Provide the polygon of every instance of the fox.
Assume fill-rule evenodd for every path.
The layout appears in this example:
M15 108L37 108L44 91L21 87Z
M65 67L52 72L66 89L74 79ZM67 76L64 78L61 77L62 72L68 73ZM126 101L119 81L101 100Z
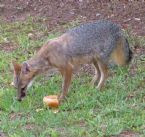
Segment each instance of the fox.
M105 81L108 77L109 65L110 60L114 62L117 66L128 66L128 65L132 58L132 51L130 47L129 48L129 43L127 39L124 35L123 31L119 25L110 21L106 20L98 20L98 21L86 23L75 27L68 30L64 33L56 38L47 41L38 51L38 52L29 59L20 64L16 62L13 62L14 73L13 80L14 85L17 89L17 100L20 101L27 95L28 86L29 88L32 84L32 82L36 76L40 74L45 73L52 69L57 69L63 77L62 91L59 96L59 101L64 100L67 96L69 88L71 83L74 68L86 64L93 64L95 68L95 73L90 85L96 85L99 90L104 86ZM97 86L96 84L97 81Z

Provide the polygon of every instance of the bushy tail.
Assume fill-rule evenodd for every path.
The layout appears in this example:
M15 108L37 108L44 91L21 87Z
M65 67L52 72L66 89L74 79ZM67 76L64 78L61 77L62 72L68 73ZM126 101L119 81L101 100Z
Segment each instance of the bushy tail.
M133 55L133 53L129 47L129 43L127 39L125 39L125 46L126 50L127 54L126 52L127 55L126 62L129 63L131 62Z
M114 62L118 65L125 65L129 64L130 60L131 61L133 54L129 47L129 44L127 39L121 38L117 41L116 45L117 44L116 48L113 50L111 57Z

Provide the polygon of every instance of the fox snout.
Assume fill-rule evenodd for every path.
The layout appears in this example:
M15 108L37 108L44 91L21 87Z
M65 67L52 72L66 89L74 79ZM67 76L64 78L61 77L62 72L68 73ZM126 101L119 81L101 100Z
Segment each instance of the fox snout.
M19 90L18 88L18 95L17 99L18 101L22 101L22 100L26 95L26 88L23 88Z
M36 68L34 71L31 67L31 65L26 62L25 62L22 64L21 65L16 63L17 62L13 62L14 70L13 82L10 84L13 86L17 89L17 99L18 101L22 101L22 99L26 96L28 88L32 85L32 81L35 75L36 71L37 72Z
M19 83L19 86L17 90L17 99L18 101L22 101L23 98L27 95L27 91L32 85L33 81L31 79L31 81L26 84L26 85L21 87L21 83ZM22 89L22 87L23 87L23 88Z
M23 99L26 95L25 91L26 93L26 89L24 88L23 88L19 90L18 90L16 84L15 86L14 82L12 82L11 85L15 87L18 91L17 91L18 93L17 99L18 101L22 101L22 97Z

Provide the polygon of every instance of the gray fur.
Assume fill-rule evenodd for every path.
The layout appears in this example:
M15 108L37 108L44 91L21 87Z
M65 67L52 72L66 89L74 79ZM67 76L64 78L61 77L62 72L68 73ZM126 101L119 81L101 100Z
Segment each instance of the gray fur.
M101 20L103 21L98 21L94 23L90 23L79 26L69 30L63 35L46 43L38 52L38 53L29 60L23 63L21 69L21 73L16 73L14 81L17 86L18 90L18 100L20 101L26 94L27 89L30 82L34 77L40 73L42 73L54 68L58 68L64 78L63 92L59 98L60 100L64 98L67 94L71 79L72 71L75 66L82 64L93 63L96 69L96 73L93 79L92 84L99 80L97 88L101 89L107 77L107 66L111 56L117 59L119 57L120 57L118 63L116 60L116 64L124 64L128 63L131 59L132 55L127 39L124 37L120 27L117 25L109 21ZM122 53L119 56L118 53ZM122 61L120 56L122 56ZM120 60L123 62L119 62ZM114 54L111 53L116 53Z
M122 33L122 32L119 26L109 21L102 20L94 23L90 23L79 26L69 30L65 33L69 35L73 38L67 47L65 54L66 53L68 57L72 57L88 55L92 55L96 54L102 61L107 62L110 55L113 49L114 49L119 38L123 36Z

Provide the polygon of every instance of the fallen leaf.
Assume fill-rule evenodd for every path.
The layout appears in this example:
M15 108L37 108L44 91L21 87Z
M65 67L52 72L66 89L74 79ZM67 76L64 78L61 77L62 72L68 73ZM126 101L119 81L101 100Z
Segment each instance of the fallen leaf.
M57 113L59 112L59 109L52 109L52 112L56 114Z
M45 110L42 108L40 109L36 109L36 112L39 112Z

